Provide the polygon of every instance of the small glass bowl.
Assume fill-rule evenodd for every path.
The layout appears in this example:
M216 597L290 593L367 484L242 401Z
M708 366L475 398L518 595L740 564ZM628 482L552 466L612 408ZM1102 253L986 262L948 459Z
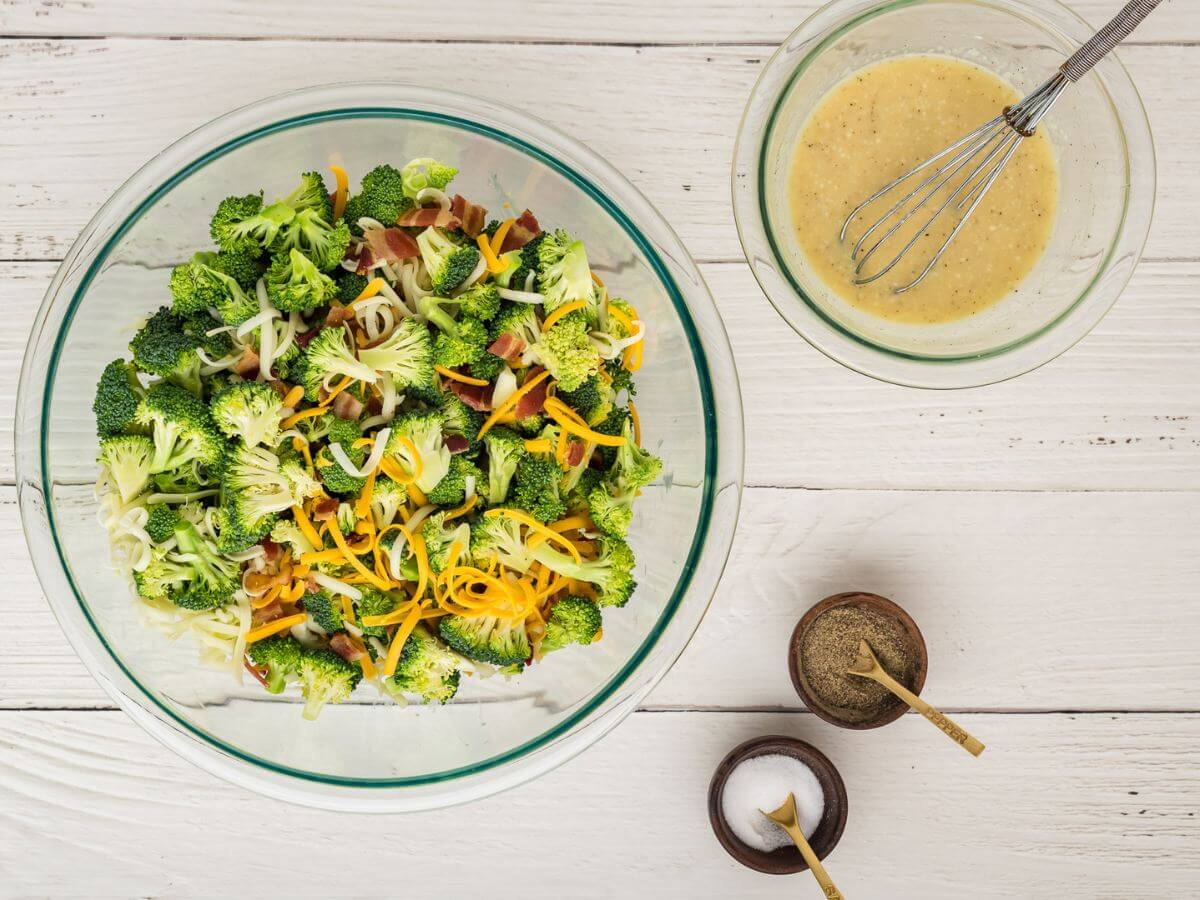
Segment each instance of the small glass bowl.
M239 785L285 800L339 810L391 812L436 808L484 796L542 774L590 745L630 713L682 652L709 605L729 551L740 502L743 450L742 418L737 379L725 330L701 276L669 224L627 180L594 153L532 116L479 98L403 84L343 84L284 94L235 111L204 126L163 151L123 185L90 222L59 268L39 311L24 360L17 406L16 450L20 508L33 562L53 611L80 656L107 693L149 733L182 756ZM338 163L357 178L381 161L397 163L431 155L460 168L454 187L498 215L531 207L546 227L565 227L586 240L592 264L611 286L636 305L647 328L645 363L638 376L638 408L647 445L664 459L663 477L637 505L629 539L638 556L638 589L626 608L605 610L604 639L593 646L560 650L514 680L465 678L454 703L431 707L375 701L365 685L349 703L327 707L315 723L302 719L295 689L277 697L200 665L190 639L173 644L141 620L127 582L109 567L108 535L96 521L94 420L89 407L103 365L124 354L136 320L168 300L170 267L210 244L207 222L220 199L265 187L268 197L287 193L300 173Z
M931 326L894 323L858 310L835 295L811 273L794 234L787 184L793 146L809 114L833 86L868 64L900 55L935 54L964 59L1002 75L1024 94L1041 83L1095 30L1058 0L834 0L806 20L767 62L747 105L737 139L733 171L734 210L741 242L756 278L779 314L817 349L854 370L892 383L931 388L960 388L996 382L1030 371L1066 351L1098 323L1126 286L1144 247L1153 211L1155 186L1154 149L1145 110L1125 68L1110 54L1080 83L1070 86L1043 123L1057 155L1061 182L1059 209L1048 250L1018 290L987 310L955 322Z

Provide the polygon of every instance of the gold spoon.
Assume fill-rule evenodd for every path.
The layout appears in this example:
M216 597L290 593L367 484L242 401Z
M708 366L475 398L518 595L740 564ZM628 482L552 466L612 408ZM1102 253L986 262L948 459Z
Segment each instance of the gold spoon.
M957 743L977 757L984 751L985 745L976 739L942 713L898 682L882 667L866 640L862 640L859 646L859 655L848 670L848 674L870 679L885 687L905 703L920 713Z
M792 840L823 890L827 900L844 900L843 896L833 883L806 839L798 824L794 793L789 793L783 805L771 812L760 810L762 814L785 830Z

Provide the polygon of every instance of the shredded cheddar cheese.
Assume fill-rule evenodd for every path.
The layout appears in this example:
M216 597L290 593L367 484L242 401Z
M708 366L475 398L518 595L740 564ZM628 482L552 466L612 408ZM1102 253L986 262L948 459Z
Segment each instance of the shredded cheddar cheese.
M533 532L543 535L545 539L552 540L564 547L573 557L577 563L581 561L581 557L571 542L558 533L550 529L530 516L517 510L508 508L492 508L483 513L485 517L503 516L511 518L524 525Z
M308 418L323 415L328 411L324 408L320 407L313 407L295 413L282 421L280 425L281 429L285 430L290 428L302 420Z
M635 444L639 447L641 446L641 430L640 421L635 404L630 400L627 404L633 430Z
M250 644L289 629L306 621L306 613L299 613L294 615L274 620L250 630L246 635L246 643Z
M400 626L393 637L384 663L383 674L386 678L394 675L404 645L420 620L421 606L415 604L413 609L405 620Z
M334 222L342 216L348 199L348 177L344 168L338 165L330 165L330 170L335 177L336 187L333 202L333 218Z
M343 376L342 380L330 390L327 396L319 402L318 407L326 407L345 389L356 380L348 376Z
M547 369L527 381L499 406L491 414L481 427L476 439L481 439L492 426L496 424L505 413L516 407L520 399L529 392L542 381L548 378L550 374Z
M299 385L295 385L287 391L283 399L283 406L293 408L303 399L304 393L304 388Z
M491 247L493 254L499 259L504 240L516 220L510 217L500 224L491 240Z
M350 308L361 301L378 295L385 285L384 279L377 277L370 280L360 293L354 299L348 306Z
M545 333L562 318L576 311L581 310L587 307L587 301L583 300L579 300L564 305L557 308L544 319L540 330Z
M567 432L588 442L611 447L618 447L624 445L625 441L624 437L606 435L596 432L585 425L560 401L554 398L547 398L545 405L546 413L559 424L563 432Z
M474 386L488 386L491 382L484 380L464 375L439 365L435 365L434 368L442 376L455 381Z
M381 579L363 565L347 544L334 517L327 522L328 530L338 548L342 551L343 556L356 572L368 582L381 590L387 590L392 586L389 580Z
M498 274L504 272L507 267L507 261L498 258L491 246L486 235L487 234L480 233L476 240L481 253L486 263L488 271L493 274Z
M319 547L323 546L323 541L301 506L293 505L291 510L296 521L297 525L302 533L314 547Z

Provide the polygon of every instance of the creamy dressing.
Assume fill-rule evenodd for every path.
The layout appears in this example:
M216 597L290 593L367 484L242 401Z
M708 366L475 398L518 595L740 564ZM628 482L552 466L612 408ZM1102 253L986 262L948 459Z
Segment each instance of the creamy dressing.
M837 295L861 310L898 323L925 324L950 322L980 312L1018 289L1048 245L1058 200L1058 175L1052 147L1042 132L1022 142L1000 177L925 282L899 296L892 289L916 277L958 220L951 205L892 272L872 285L854 285L850 250L863 231L913 186L867 208L852 226L845 245L838 241L841 226L853 207L886 184L998 114L1021 97L1005 80L973 64L941 56L904 56L874 64L845 79L823 98L801 130L788 179L792 216L801 249L817 277ZM940 193L878 251L863 272L870 274L886 264L946 197Z

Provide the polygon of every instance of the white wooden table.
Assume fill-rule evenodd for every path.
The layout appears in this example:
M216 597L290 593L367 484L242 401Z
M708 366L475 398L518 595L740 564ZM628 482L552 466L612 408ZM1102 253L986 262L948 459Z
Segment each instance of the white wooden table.
M1180 898L1200 895L1200 249L1197 242L1200 42L1200 5L1173 0L1120 51L1150 109L1159 154L1160 202L1146 258L1121 302L1092 335L1061 360L1008 385L939 395L889 387L850 373L814 352L773 314L742 260L727 197L732 138L744 100L765 57L816 4L813 0L601 0L577 7L562 0L321 3L302 0L0 0L0 310L0 682L0 896L464 896L726 898L816 896L814 884L753 874L731 862L711 834L705 814L706 783L717 760L739 740L778 731L815 741L840 765L852 797L848 827L828 866L848 898ZM747 483L741 527L724 583L696 640L641 710L595 748L543 779L465 809L370 821L288 807L230 787L168 754L114 709L77 660L50 615L25 553L12 487L11 420L17 372L28 328L59 257L115 185L166 143L232 106L286 89L350 74L437 83L528 107L588 143L626 173L676 225L715 293L738 357L747 416ZM853 587L897 597L921 622L933 660L926 693L990 746L981 760L971 759L913 715L878 733L847 734L801 711L781 660L793 621L816 598ZM1113 12L1118 0L1079 0L1075 5L1095 22Z

